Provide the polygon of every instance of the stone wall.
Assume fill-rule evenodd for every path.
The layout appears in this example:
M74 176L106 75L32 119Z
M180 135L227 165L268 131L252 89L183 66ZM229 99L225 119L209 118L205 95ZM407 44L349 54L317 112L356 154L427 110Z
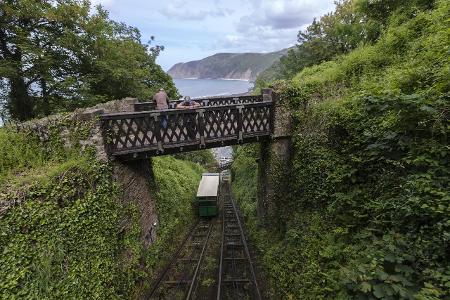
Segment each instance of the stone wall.
M68 150L76 150L82 153L88 149L95 149L96 158L100 161L111 164L113 172L113 178L120 187L119 201L127 204L132 203L138 207L140 213L141 241L146 248L155 241L158 220L153 197L155 187L153 174L150 160L129 162L122 162L118 160L110 160L107 155L104 146L99 115L105 113L128 112L134 111L133 104L139 102L134 98L125 98L125 99L99 104L93 107L78 109L73 112L58 114L43 118L13 125L20 131L27 131L38 136L42 142L59 142ZM125 229L130 224L124 224Z
M94 147L98 159L105 162L108 160L104 147L101 126L98 116L103 113L126 112L134 111L133 104L139 101L135 98L126 98L121 100L117 100L99 104L93 107L76 109L74 112L57 114L43 118L29 121L13 125L19 130L27 130L37 135L41 141L45 142L56 137L60 138L65 148L69 149L75 146L79 146L82 152L89 147Z
M293 122L288 103L279 98L277 94L270 89L265 89L263 93L264 100L272 100L274 103L273 118L273 132L271 136L271 141L262 143L260 149L260 157L258 167L258 200L257 211L260 218L266 226L279 226L276 222L279 208L283 205L283 202L287 195L289 188L289 183L292 161L292 134Z

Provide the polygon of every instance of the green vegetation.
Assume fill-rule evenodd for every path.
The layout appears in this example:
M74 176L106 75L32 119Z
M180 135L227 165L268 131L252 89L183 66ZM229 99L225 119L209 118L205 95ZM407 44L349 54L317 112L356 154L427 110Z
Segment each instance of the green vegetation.
M234 160L232 165L232 169L233 191L235 196L239 201L241 211L245 214L251 213L253 217L256 217L257 184L257 175L258 169L256 160L259 154L259 149L258 145L246 145L244 146L239 146L234 148Z
M119 238L120 234L118 225L125 216L130 216L137 222L136 208L129 206L124 206L117 201L117 188L111 177L111 171L107 165L95 161L89 151L82 155L72 155L70 150L65 150L57 139L44 144L29 133L13 131L7 128L0 128L1 157L0 208L0 244L1 250L0 293L3 298L74 298L126 296L132 291L137 270L139 253L134 252L139 249L139 227L134 227ZM130 252L126 261L122 256L125 248Z
M201 150L193 152L182 153L173 155L175 158L199 164L203 166L207 169L212 169L217 166L217 163L211 150L207 149L209 150Z
M352 6L365 16L365 21L377 25L379 36L369 41L361 41L357 47L343 55L333 55L325 62L317 61L314 66L302 68L291 81L275 84L280 96L289 99L297 123L294 138L294 157L292 174L288 174L290 187L275 224L282 224L280 228L260 229L254 213L255 197L245 195L246 186L255 179L244 182L239 181L239 176L256 176L247 170L252 165L254 169L255 150L239 150L233 167L236 179L235 190L250 226L253 238L261 253L261 261L266 270L274 297L289 299L444 299L450 297L450 259L449 254L450 226L450 199L448 191L450 170L448 162L449 79L449 24L450 6L448 1L407 1L351 1Z
M20 172L28 168L38 167L43 165L47 156L36 137L29 138L25 134L21 134L10 130L0 129L0 185L4 179L9 176L12 171Z
M78 107L87 107L98 103L130 96L146 99L163 86L171 97L177 98L177 91L171 79L154 61L164 47L149 45L155 39L151 36L149 44L142 44L139 30L110 20L106 11L100 5L92 12L90 1L75 0L59 1L14 1L0 2L0 92L0 105L7 110L1 112L4 117L21 121L62 111L70 111Z
M153 158L153 168L158 192L157 193L156 206L159 220L158 231L158 239L156 243L150 247L147 256L147 261L149 269L151 273L157 270L172 254L175 249L177 243L177 239L190 227L194 218L194 213L193 206L197 189L201 176L205 169L197 163L176 159L170 156Z
M2 196L1 237L0 242L2 254L0 261L2 267L0 273L0 290L3 298L19 297L24 298L68 298L111 297L115 295L128 295L133 285L133 277L129 274L136 272L137 262L135 253L131 253L132 259L122 266L116 261L123 261L121 250L125 243L132 243L140 231L131 231L122 239L118 239L118 224L127 207L120 207L115 195L117 191L111 179L107 167L94 162L88 158L72 160L45 170L45 175L25 179L30 182L25 187L10 185L6 197Z
M131 202L123 203L119 201L120 189L113 180L111 167L94 159L93 152L88 149L80 156L79 144L72 142L72 148L66 148L57 134L59 126L66 126L64 118L53 124L48 141L42 142L29 131L16 132L10 128L0 128L0 250L3 255L0 259L0 290L1 298L100 298L104 299L137 297L147 286L140 286L139 282L148 282L171 252L193 219L192 205L199 180L204 169L199 164L170 157L155 158L153 164L155 183L153 187L159 221L157 234L158 240L148 250L144 249L140 239L139 208ZM71 140L83 134L83 125L72 123L68 135Z
M335 11L327 14L316 20L304 31L298 32L298 45L294 48L289 49L288 53L261 74L257 80L257 86L261 87L276 79L292 79L297 73L305 68L331 60L348 53L361 46L374 44L389 25L393 27L390 16L394 14L403 18L413 17L417 11L432 8L434 1L422 0L410 0L406 2L401 0L385 0L381 1L359 0L343 0L337 1Z

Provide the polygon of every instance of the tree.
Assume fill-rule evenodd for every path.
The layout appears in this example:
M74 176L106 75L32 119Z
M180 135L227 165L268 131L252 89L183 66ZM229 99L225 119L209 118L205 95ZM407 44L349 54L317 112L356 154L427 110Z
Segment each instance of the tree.
M110 20L106 11L100 5L92 13L90 2L86 0L8 0L0 2L0 80L7 90L4 101L10 117L21 121L62 111L128 96L147 98L160 86L164 86L172 97L177 97L177 92L172 81L154 61L163 47L142 43L140 33L138 29Z
M309 25L305 31L299 31L297 38L298 44L296 48L289 51L285 56L280 59L279 72L279 77L289 79L304 68L310 66L332 59L339 55L347 53L362 44L374 42L379 36L381 31L381 27L380 23L369 18L363 10L359 10L356 4L355 0L341 0L336 3L336 10L323 16L318 20L316 19Z

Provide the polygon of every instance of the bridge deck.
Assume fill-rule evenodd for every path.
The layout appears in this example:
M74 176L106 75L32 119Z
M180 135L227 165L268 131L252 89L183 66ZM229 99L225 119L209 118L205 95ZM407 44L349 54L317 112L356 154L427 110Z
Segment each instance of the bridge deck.
M273 103L269 101L263 101L261 96L251 96L251 98L240 97L233 100L235 104L222 104L230 103L229 98L217 98L225 100L208 99L209 104L196 109L180 110L175 109L134 112L101 115L103 130L107 151L110 155L117 156L124 160L139 159L157 155L171 154L176 153L256 141L269 137L272 131L272 113Z

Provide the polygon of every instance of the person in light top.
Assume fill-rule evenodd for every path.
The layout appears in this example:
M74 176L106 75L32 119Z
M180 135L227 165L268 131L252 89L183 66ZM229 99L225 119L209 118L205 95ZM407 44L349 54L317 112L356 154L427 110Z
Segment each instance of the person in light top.
M196 140L197 138L197 125L195 119L195 114L192 114L192 116L188 116L191 114L186 114L187 118L183 119L183 124L182 126L186 127L187 133L187 139L190 140ZM176 106L176 109L193 109L197 108L201 106L200 104L194 101L188 96L186 96L183 101Z
M180 103L175 107L178 109L192 109L197 108L201 106L200 104L192 100L191 99L189 96L186 96L184 99L184 101Z

